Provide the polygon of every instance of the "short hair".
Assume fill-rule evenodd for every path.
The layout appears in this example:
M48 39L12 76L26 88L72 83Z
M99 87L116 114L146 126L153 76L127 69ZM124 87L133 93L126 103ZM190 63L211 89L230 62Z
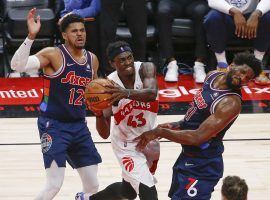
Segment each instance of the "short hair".
M132 53L132 51L129 43L128 43L124 41L117 41L115 42L109 43L108 48L107 46L106 52L108 59L112 61L116 56L125 51L128 51Z
M254 56L255 55L247 51L246 51L244 52L243 52L235 54L233 61L234 64L239 65L243 65L245 64L249 66L254 72L256 78L262 71L262 62Z
M221 190L222 195L228 200L245 200L247 199L248 187L244 179L239 178L241 177L235 176L228 176L223 179L223 184Z
M84 24L84 20L80 15L76 14L70 14L66 16L65 16L61 22L60 25L60 30L61 32L65 32L68 26L72 23L80 22Z

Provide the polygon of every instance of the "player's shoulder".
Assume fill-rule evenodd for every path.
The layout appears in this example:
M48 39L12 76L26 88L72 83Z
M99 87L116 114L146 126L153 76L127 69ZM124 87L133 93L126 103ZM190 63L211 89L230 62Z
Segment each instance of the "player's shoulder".
M149 76L155 76L156 72L156 68L154 64L155 63L149 62L141 62L139 70L140 74L140 75L144 76L148 75L147 76L151 75Z

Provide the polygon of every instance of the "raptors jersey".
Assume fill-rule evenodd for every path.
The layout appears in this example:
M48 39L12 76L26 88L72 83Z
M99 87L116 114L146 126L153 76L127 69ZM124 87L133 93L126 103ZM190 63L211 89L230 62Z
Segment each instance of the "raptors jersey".
M41 115L47 117L55 119L60 121L67 122L84 120L86 113L85 107L84 91L86 86L92 79L93 74L92 65L92 56L90 52L84 50L85 57L86 59L84 63L78 63L72 56L68 51L64 45L60 45L59 48L61 52L63 60L63 64L57 72L52 75L44 75L44 80L43 97L42 101L40 105Z
M158 99L152 102L147 102L139 101L128 99L121 99L117 106L113 106L112 109L114 120L111 131L111 137L125 141L131 142L134 138L140 135L145 131L151 130L157 126ZM142 62L134 62L135 70L135 77L134 90L138 90L143 89L143 84L139 74L139 70ZM107 76L109 79L114 81L122 87L125 88L116 71Z
M240 90L233 90L229 89L225 90L221 90L213 88L213 84L217 77L225 74L221 72L215 72L209 76L205 82L202 89L195 94L192 102L190 107L187 112L181 125L181 129L190 129L194 130L198 128L203 121L207 119L210 115L214 113L216 105L225 97L229 95L236 95L241 98ZM200 147L191 146L187 145L183 145L183 152L188 155L204 157L211 158L222 154L224 150L222 140L226 132L230 127L235 120L235 119L229 124L220 132L216 136L206 143L201 145Z

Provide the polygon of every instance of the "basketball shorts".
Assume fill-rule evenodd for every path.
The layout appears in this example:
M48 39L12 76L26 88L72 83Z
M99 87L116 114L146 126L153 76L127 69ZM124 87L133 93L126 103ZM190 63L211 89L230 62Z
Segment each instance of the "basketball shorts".
M189 199L204 200L211 200L211 194L214 190L214 188L223 174L223 164L222 155L214 158L202 158L188 157L180 155L175 164L173 168L173 174L171 186L169 193L169 197L173 200L185 200Z
M44 164L45 168L50 168L52 161L55 161L59 167L66 167L66 160L74 168L78 168L97 164L101 162L101 158L94 144L89 130L85 121L71 122L61 122L57 120L49 118L43 116L39 116L38 121L38 127L40 136L41 144L41 149L43 154Z
M153 175L156 169L159 158L160 152L160 147L158 139L149 143L144 152L140 152L136 150L137 142L127 142L119 141L117 138L111 137L111 139L113 150L122 169L122 176L124 180L130 183L137 193L139 193L139 184L142 183L150 187L154 186L157 181Z

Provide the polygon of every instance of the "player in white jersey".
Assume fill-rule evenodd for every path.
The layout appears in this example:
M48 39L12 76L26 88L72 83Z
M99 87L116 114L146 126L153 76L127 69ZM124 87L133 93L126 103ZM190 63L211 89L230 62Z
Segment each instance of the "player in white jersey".
M157 118L158 108L156 71L153 63L134 62L132 51L128 43L121 41L109 44L107 51L110 63L116 70L107 77L113 84L108 86L106 92L112 93L111 102L111 107L101 112L96 111L97 119L96 127L101 137L108 138L111 134L111 141L114 152L122 169L122 175L123 181L111 184L106 188L90 197L91 200L96 200L135 199L139 194L140 200L158 200L157 193L155 186L156 181L153 175L156 169L160 151L159 140L152 141L143 152L137 151L136 148L137 143L133 140L145 131L153 129L157 127ZM111 116L113 116L113 120L111 125Z

